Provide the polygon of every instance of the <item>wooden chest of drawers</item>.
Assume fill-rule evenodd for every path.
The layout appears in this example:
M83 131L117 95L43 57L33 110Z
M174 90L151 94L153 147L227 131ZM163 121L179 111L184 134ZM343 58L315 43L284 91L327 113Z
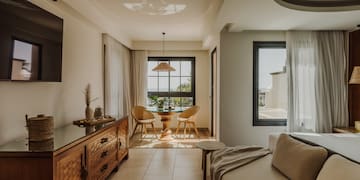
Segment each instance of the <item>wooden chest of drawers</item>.
M89 173L89 179L102 179L108 175L110 170L114 169L118 163L113 163L117 161L118 142L117 135L117 128L115 127L109 129L93 138L93 141L88 144L86 154L87 152L88 166L90 170Z
M128 122L126 117L107 125L103 128L92 133L81 137L63 146L52 151L43 152L27 151L25 147L22 151L15 151L5 150L0 147L0 179L27 179L46 180L50 179L63 180L67 179L78 180L102 180L107 178L114 169L116 169L119 164L123 159L127 159L128 155L127 141L128 137ZM71 132L65 131L64 136ZM81 129L73 129L77 130Z

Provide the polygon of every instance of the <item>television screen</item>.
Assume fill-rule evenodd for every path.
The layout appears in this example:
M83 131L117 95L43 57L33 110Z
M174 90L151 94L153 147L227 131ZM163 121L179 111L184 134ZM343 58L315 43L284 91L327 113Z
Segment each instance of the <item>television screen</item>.
M51 81L60 82L61 80L63 25L63 20L60 18L33 4L25 0L0 0L0 80L25 81Z

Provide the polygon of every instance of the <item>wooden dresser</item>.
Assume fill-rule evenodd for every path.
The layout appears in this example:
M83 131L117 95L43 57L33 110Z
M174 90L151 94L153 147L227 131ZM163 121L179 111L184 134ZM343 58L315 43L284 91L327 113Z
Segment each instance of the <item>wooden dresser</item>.
M128 158L128 151L127 147L128 141L128 122L127 117L123 119L107 124L102 127L81 128L74 125L70 125L60 128L55 129L53 142L47 143L48 147L36 146L35 148L28 144L27 140L22 139L0 146L0 179L45 180L53 179L58 180L64 180L68 179L75 180L79 179L88 180L100 180L105 179L115 170L117 170L119 163L123 160Z

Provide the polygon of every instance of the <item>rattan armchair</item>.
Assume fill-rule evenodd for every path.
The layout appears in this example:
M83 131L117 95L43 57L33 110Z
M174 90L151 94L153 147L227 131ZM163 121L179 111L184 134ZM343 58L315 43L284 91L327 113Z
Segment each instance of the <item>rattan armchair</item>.
M135 128L134 128L132 136L133 135L134 135L139 125L141 126L141 139L143 136L143 132L147 133L146 125L151 125L154 133L156 137L156 132L154 127L155 117L150 111L147 111L145 107L141 106L136 106L132 109L131 114L133 119L135 120L136 124Z
M188 127L189 129L189 133L191 130L191 126L189 125L192 125L197 136L199 137L199 133L197 128L195 124L196 117L198 112L200 109L200 107L198 106L193 106L179 114L178 119L177 117L178 123L177 122L176 136L178 133L179 129L182 123L183 125L184 123L184 138L186 135L186 131Z

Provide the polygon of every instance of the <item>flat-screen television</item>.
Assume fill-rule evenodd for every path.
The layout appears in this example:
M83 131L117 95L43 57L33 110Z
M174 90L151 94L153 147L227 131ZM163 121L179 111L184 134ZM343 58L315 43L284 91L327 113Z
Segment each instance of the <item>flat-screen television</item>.
M61 82L62 60L63 21L62 19L35 5L25 0L0 0L0 80L13 81L36 81Z

